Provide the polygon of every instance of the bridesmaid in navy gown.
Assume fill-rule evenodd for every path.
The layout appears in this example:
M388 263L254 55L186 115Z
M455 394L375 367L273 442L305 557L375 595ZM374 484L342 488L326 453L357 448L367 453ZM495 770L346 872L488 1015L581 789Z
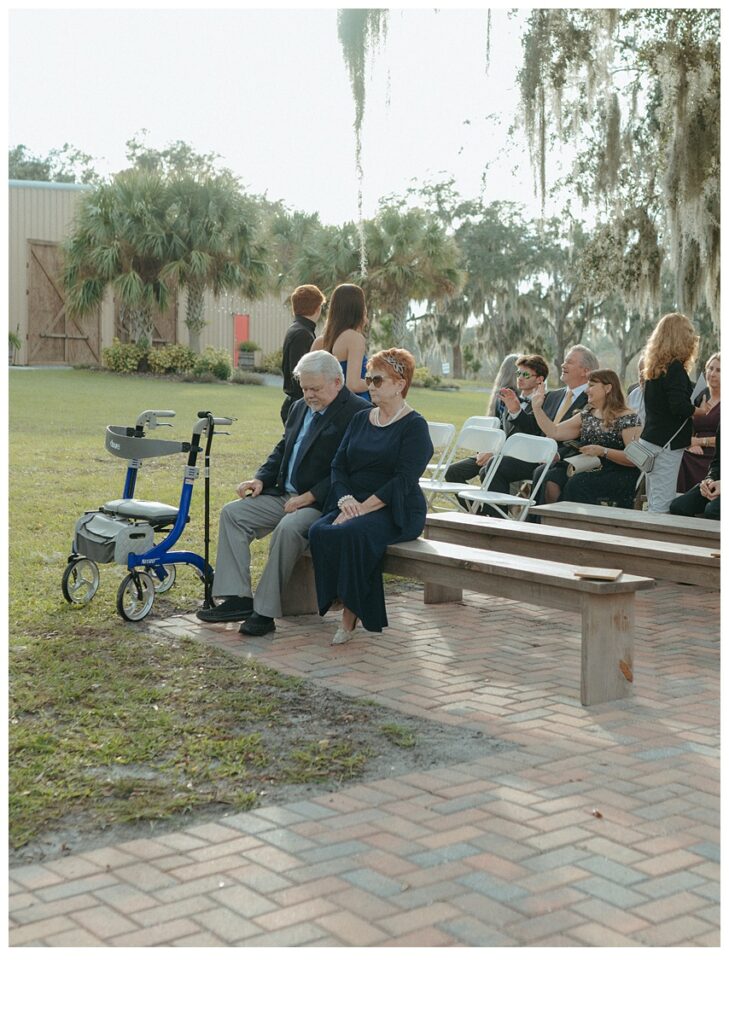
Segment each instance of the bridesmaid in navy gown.
M313 342L311 350L323 349L332 353L339 361L343 371L345 384L349 390L363 398L369 400L369 391L364 379L367 362L365 351L365 338L363 333L367 320L367 313L364 292L359 286L347 283L337 286L332 293L327 313L327 319L322 335Z
M433 453L426 420L404 402L416 367L412 355L403 349L389 349L375 354L369 361L367 380L374 408L354 415L332 464L332 485L323 517L313 524L309 533L320 615L324 615L336 599L344 604L342 622L332 642L338 645L353 638L358 619L367 631L378 632L388 625L381 569L382 559L388 544L418 538L425 524L426 504L418 482Z

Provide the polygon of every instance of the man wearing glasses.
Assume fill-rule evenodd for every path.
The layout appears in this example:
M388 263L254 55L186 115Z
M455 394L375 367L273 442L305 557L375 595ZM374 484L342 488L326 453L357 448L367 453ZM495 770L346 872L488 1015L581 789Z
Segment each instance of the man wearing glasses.
M546 414L556 423L572 416L587 403L587 382L592 371L598 368L599 362L594 353L584 345L575 345L566 353L561 369L561 376L564 386L551 392L546 396L543 407ZM549 371L546 362L539 356L528 356L516 362L521 374L519 388L522 394L522 401L509 389L503 389L501 396L507 410L507 421L505 429L508 437L515 432L544 436L531 409L531 397L542 380L546 380ZM541 469L540 464L524 462L507 456L502 459L489 485L491 490L508 494L511 484L536 478ZM575 453L575 449L568 445L559 445L555 462ZM498 512L492 507L483 506L482 514L499 516ZM531 493L538 504L541 500L539 493ZM534 375L526 379L522 374L527 371Z
M501 389L499 395L507 408L502 417L502 427L508 435L515 432L530 433L541 433L530 409L531 396L539 385L547 379L549 371L546 362L539 354L520 356L516 363L516 374L520 397L510 388ZM453 463L446 472L445 481L457 483L466 483L478 476L483 482L487 464L493 453L485 452ZM510 482L530 478L535 466L509 457L503 458L489 489L508 492ZM501 468L506 462L505 473L501 474ZM501 480L503 484L497 484L495 480ZM466 507L464 502L459 498L459 502ZM485 509L482 514L489 514Z

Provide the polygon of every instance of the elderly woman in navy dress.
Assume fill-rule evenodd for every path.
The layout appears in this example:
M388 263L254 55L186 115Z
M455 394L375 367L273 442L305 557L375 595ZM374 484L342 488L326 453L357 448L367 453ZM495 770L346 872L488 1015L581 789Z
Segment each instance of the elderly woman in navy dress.
M425 522L426 504L418 483L433 453L426 420L405 402L416 364L409 351L394 348L376 353L368 360L366 378L374 408L354 415L332 464L332 484L325 513L311 528L309 534L320 615L324 615L336 600L343 604L342 621L333 638L334 645L351 641L358 619L367 631L380 632L387 624L381 565L388 544L415 539L421 534Z

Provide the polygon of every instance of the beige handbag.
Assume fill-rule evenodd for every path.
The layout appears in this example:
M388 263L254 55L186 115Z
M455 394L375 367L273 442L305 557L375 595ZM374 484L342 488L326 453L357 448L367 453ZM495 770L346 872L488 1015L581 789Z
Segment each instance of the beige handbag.
M602 469L602 465L601 461L598 457L579 454L577 455L568 457L564 460L567 464L567 476L570 477L577 473L584 472L594 472Z

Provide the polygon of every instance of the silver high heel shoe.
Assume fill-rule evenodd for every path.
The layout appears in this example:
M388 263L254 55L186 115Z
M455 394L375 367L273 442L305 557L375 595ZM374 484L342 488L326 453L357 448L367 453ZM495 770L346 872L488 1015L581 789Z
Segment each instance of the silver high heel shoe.
M340 625L336 631L333 638L332 637L331 645L340 645L349 642L354 636L358 620L356 618L352 630L347 630Z

